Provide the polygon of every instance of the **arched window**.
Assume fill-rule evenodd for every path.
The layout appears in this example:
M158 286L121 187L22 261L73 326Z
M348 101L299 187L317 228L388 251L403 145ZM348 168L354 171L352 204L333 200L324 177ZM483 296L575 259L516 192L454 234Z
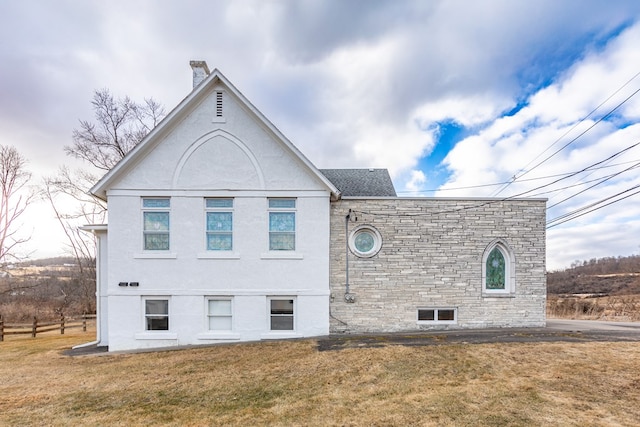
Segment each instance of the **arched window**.
M515 290L515 258L512 251L506 243L501 240L496 240L487 246L483 254L482 265L482 274L483 294L490 295L511 295Z
M486 261L486 288L493 290L504 290L506 286L505 258L499 247L494 247L491 251Z

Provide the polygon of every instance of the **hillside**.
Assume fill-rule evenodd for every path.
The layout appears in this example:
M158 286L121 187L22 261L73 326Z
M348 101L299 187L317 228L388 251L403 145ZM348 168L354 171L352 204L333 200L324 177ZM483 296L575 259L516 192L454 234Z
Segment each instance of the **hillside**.
M586 294L619 295L640 294L640 256L634 255L627 257L609 257L598 259L592 259L588 261L576 261L568 269L547 272L547 290L549 294Z
M27 322L35 316L42 320L51 320L59 318L62 313L68 316L78 315L84 313L93 313L95 309L95 271L93 265L86 266L80 271L73 258L48 258L50 259L33 260L7 265L0 269L0 315L8 322Z

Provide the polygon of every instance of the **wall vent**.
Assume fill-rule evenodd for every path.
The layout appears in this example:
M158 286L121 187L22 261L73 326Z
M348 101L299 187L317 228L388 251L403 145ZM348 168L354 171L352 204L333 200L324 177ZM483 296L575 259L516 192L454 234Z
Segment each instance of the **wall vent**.
M223 92L221 91L217 91L216 94L216 117L221 118L219 117L223 117Z

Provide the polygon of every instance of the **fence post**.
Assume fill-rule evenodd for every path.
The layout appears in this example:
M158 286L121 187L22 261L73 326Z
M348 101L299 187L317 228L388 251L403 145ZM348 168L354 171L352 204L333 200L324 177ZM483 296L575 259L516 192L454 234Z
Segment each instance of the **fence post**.
M35 338L37 333L37 318L35 315L33 318L32 333L32 337Z
M1 314L0 316L0 342L4 341L3 340L4 332L4 322Z
M63 314L61 314L61 335L64 335L65 327L65 318Z
M82 325L83 329L83 332L86 332L87 326L87 321L86 312L84 312L82 317L83 321ZM1 336L0 339L1 341Z

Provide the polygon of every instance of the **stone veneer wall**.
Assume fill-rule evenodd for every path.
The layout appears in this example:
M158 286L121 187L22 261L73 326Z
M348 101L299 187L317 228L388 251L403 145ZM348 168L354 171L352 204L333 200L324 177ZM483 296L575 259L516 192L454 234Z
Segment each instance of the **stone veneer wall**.
M545 325L546 284L545 251L545 223L546 201L539 199L494 200L490 199L471 200L467 199L346 198L331 204L330 284L331 288L331 332L359 333L429 329L501 327L537 327ZM482 296L482 258L485 248L499 238L511 248L515 257L515 290L511 296ZM371 258L359 258L348 251L350 292L355 295L355 303L345 303L346 259L345 218L351 208L352 216L348 226L350 233L357 225L370 224L381 233L383 242L380 252ZM457 308L457 322L453 324L418 324L417 310L423 308Z

